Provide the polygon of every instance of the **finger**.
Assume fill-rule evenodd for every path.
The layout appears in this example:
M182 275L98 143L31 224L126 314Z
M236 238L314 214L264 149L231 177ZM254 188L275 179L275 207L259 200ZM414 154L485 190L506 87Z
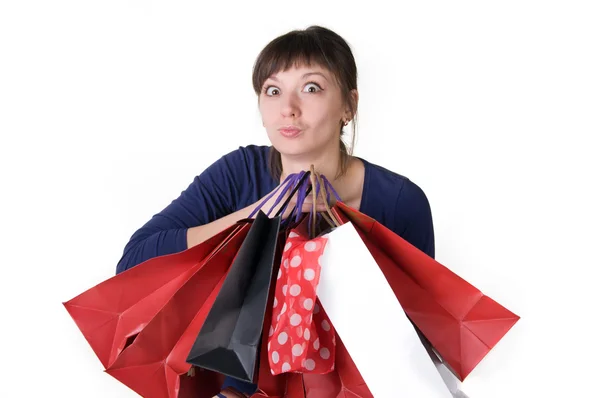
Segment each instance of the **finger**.
M309 213L313 211L313 209L315 210L318 212L322 212L327 210L327 207L323 204L318 204L313 208L313 206L312 204L308 204L304 203L302 207L302 212L305 213Z
M314 198L311 196L307 196L304 198L304 202L310 202L310 203L314 202ZM316 202L319 203L319 202L324 203L323 198L321 198L320 196L316 198Z
M213 397L214 398L224 398L222 397L229 398L236 398L245 397L242 393L235 390L230 387L228 387L220 392L219 394Z
M242 392L241 392L236 389L232 387L227 387L225 391L233 398L245 398L246 396L246 394Z

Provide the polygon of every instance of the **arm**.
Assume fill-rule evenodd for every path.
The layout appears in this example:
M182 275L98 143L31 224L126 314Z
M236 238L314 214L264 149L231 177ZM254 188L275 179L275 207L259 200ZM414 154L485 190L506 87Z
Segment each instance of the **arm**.
M225 216L207 224L194 227L188 229L186 242L188 248L198 245L223 230L233 225L237 222L242 219L248 218L254 209L259 204L254 204L252 205Z
M410 243L431 257L435 259L435 241L432 214L429 202L423 190L413 182L407 179L404 183L396 202L396 222L397 228L396 233Z
M248 208L234 212L238 194L235 184L237 160L240 156L236 150L219 159L193 180L191 184L174 200L164 209L153 217L144 225L134 233L125 247L123 254L117 266L117 274L124 271L151 258L182 251L199 243L242 218L250 214Z

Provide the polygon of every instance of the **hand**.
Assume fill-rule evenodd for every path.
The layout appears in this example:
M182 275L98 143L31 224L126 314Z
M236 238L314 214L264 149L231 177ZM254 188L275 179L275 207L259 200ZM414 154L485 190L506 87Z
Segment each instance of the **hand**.
M219 393L227 398L246 398L250 396L248 395L240 392L231 387L228 387ZM214 398L220 398L218 395L213 397Z
M270 193L276 192L265 204L261 209L265 214L269 211L281 193L284 188L282 184ZM281 216L284 219L288 218L297 203L298 193L297 191L290 200L290 201L287 207ZM304 200L301 212L304 213L309 213L313 211L313 196L311 191ZM277 213L291 193L292 188L291 187L282 198L277 206L276 206L271 213L271 217ZM320 194L316 203L316 212L325 212L327 208ZM254 208L258 207L265 199L268 195L264 196L266 197L260 199L254 206Z

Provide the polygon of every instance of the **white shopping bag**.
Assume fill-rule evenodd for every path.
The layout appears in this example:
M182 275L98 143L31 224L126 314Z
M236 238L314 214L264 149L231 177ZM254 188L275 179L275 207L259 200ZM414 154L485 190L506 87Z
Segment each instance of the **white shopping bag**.
M322 267L317 294L324 309L348 352L375 398L451 398L453 394L449 391L412 324L406 315L382 272L352 224L346 223L327 234L328 240L325 250L320 262Z

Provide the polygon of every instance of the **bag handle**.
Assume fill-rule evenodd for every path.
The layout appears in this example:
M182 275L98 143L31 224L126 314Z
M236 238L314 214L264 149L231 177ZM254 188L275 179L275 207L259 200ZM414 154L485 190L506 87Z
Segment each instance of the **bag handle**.
M310 165L310 180L312 188L312 195L313 199L311 216L309 220L310 222L310 238L314 238L316 234L316 218L317 213L316 209L317 195L318 186L316 181L314 165Z
M312 210L309 216L309 223L310 225L309 234L312 239L316 236L316 229L317 215L321 215L328 223L332 227L338 227L342 225L342 222L335 213L333 213L330 207L328 199L329 199L325 192L327 189L326 178L319 173L315 171L314 165L311 165L309 173L310 173L310 181L313 201L312 204ZM325 206L326 212L316 212L317 196L320 194ZM297 207L302 207L303 203L299 199ZM329 185L338 199L339 197L333 189L330 183Z
M295 183L295 179L299 176L295 175L289 175L284 181L283 183L278 186L276 190L275 190L268 195L264 199L252 212L249 216L249 218L253 218L264 205L283 187L284 188L275 202L267 214L269 216L273 209L281 200L286 191L290 189L290 187Z
M285 210L289 204L292 198L308 178L309 174L307 171L302 173L296 174L295 182L295 186L290 194L282 206L275 215L275 217L279 217ZM295 207L292 211L292 215L295 209ZM288 218L289 219L291 218L291 214Z
M293 196L307 180L308 172L303 172L295 174L290 174L275 190L265 197L263 201L251 212L249 218L253 218L258 212L277 192L282 190L274 203L265 215L269 216L272 213L273 209L280 203L286 193L291 189L292 190L288 198L284 202L277 212L273 217L279 217L287 208Z
M341 202L338 195L333 188L329 183L323 175L317 174L318 178L323 184L324 189L321 190L321 196L325 204L326 212L331 218L335 226L339 227L343 224L341 220L337 214L333 213L329 204L328 198L325 194L325 190L328 183L337 199Z
M309 215L310 233L313 237L316 233L316 228L317 216L322 216L331 227L340 227L342 223L337 214L333 213L329 204L330 196L332 192L336 199L341 201L340 197L326 177L315 171L314 165L311 165L310 170L287 176L283 183L275 190L268 195L252 212L249 218L251 218L276 194L281 190L276 200L269 210L266 216L270 216L273 210L281 201L286 194L291 190L288 196L277 212L274 217L279 217L286 210L295 194L298 193L298 199L296 204L288 217L284 220L284 224L288 224L291 220L295 218L297 223L302 217L301 209L307 196L312 193L313 207ZM323 201L327 210L324 212L316 212L316 206L317 198L319 195Z

